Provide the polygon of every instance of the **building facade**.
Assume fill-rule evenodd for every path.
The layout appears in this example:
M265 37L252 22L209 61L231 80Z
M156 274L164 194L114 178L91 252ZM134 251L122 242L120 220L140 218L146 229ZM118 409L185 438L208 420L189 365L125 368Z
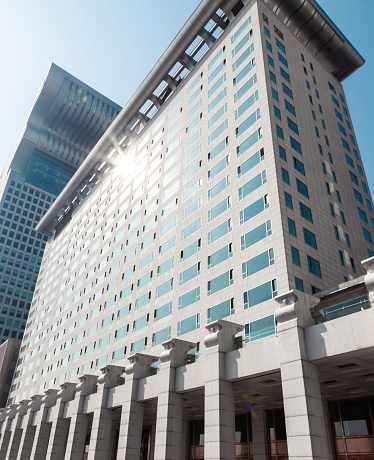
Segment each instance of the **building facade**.
M47 236L34 230L41 217L71 178L98 140L120 111L119 106L54 64L52 64L47 76L38 93L30 113L8 158L2 173L0 183L0 224L1 228L0 243L1 262L0 269L0 342L3 343L7 338L22 339L39 271Z
M363 59L313 0L298 4L276 0L238 1L206 0L201 4L40 222L36 229L49 235L23 341L8 408L2 411L0 458L97 459L289 459L374 458L371 370L372 372L372 258L361 267L361 261L373 256L372 225L372 202L341 82L363 64Z

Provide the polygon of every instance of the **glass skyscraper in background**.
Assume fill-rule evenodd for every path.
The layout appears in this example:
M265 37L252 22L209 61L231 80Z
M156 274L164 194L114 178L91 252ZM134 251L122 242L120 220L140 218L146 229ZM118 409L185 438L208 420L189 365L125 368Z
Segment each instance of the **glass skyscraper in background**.
M0 344L9 338L22 339L46 243L48 237L35 231L36 225L85 159L93 147L121 110L119 106L53 63L40 89L24 126L8 158L0 179Z

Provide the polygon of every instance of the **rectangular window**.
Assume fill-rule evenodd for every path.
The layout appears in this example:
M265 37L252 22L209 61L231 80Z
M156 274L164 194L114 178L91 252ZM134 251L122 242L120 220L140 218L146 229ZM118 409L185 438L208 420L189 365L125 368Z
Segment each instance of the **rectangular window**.
M299 172L305 176L305 173L304 164L296 158L294 156L293 159L294 168Z
M244 309L247 309L271 299L278 295L277 290L277 284L275 279L274 279L256 287L248 291L243 294L244 305Z
M264 184L266 183L266 171L263 171L248 182L246 184L239 188L238 192L239 196L239 201L247 197L248 196Z
M291 246L291 250L292 260L295 265L300 266L300 259L299 252L297 248Z
M241 55L232 66L232 71L235 71L251 54L254 50L254 44L252 43Z
M254 112L236 128L236 137L240 136L242 134L254 124L260 117L260 109L258 109Z
M238 178L240 178L241 177L260 163L260 161L264 159L264 155L261 155L260 150L250 157L243 163L237 168L238 174Z
M276 125L276 129L277 135L280 139L284 140L284 137L283 130L280 126Z
M226 288L234 283L233 270L230 270L226 272L209 281L207 286L208 296L214 294L219 291Z
M210 222L219 216L226 211L231 207L231 196L229 196L208 211L208 222Z
M274 252L272 248L254 257L246 262L242 263L242 275L243 279L244 279L274 264Z
M130 353L131 355L145 351L147 346L147 338L145 337L135 342L131 343Z
M208 269L214 268L216 266L232 257L233 253L232 247L232 243L228 244L230 245L225 246L212 254L209 256L207 261L208 265Z
M197 181L188 188L183 192L183 201L185 201L188 199L200 189L202 184L202 180L200 179Z
M289 233L297 238L296 229L295 221L289 218L288 219L288 223Z
M175 246L176 237L174 235L173 237L160 246L159 247L159 254L162 255L163 255L170 250Z
M214 148L213 148L211 152L208 153L208 162L212 161L215 157L217 157L220 153L224 151L227 146L226 140L224 139Z
M180 260L182 262L186 260L201 250L201 239L198 240L191 244L181 251L181 255Z
M253 58L242 70L233 80L233 86L235 86L240 83L241 80L252 70L255 65L255 58Z
M201 218L199 218L184 228L181 233L181 239L182 241L188 238L189 237L201 228Z
M292 91L286 84L282 83L283 92L289 97L292 99L293 99L293 95Z
M307 198L309 198L308 190L307 185L302 182L298 179L296 179L297 188L298 192L305 196Z
M180 285L184 284L195 278L200 274L201 266L201 262L198 262L180 273L179 284Z
M282 54L278 52L278 58L281 63L287 68L288 68L288 63L287 61Z
M304 239L305 243L311 246L316 249L317 249L317 246L315 234L304 228L303 227Z
M190 317L182 321L178 322L177 333L178 337L182 335L186 334L200 328L200 314L198 314Z
M215 198L217 196L223 191L230 185L230 175L229 175L224 178L208 191L208 201L211 199Z
M164 342L171 339L171 327L169 326L155 333L153 333L152 338L152 347L155 346L159 345Z
M285 203L288 208L293 209L292 196L286 192L284 192L285 196Z
M290 137L290 142L291 146L294 150L300 154L302 154L302 151L300 143L294 139L291 135Z
M179 297L179 305L178 309L180 310L185 308L199 301L200 299L200 287L198 287L186 293Z
M234 299L235 298L232 298L212 307L207 310L207 316L208 324L215 321L219 319L222 319L229 316L233 314L235 314Z
M240 224L242 224L246 222L262 212L269 207L268 196L269 195L265 195L265 196L261 198L247 207L242 211L240 213Z
M370 232L364 228L362 228L363 230L363 232L365 240L372 244L373 243L372 236Z
M186 220L187 219L196 212L200 209L202 201L201 197L200 197L188 206L182 211L182 221Z
M257 81L257 74L253 74L255 75L252 77L245 83L243 85L234 95L234 102L236 102L248 92L253 86ZM255 92L255 93L251 95L249 99L247 101L251 100L251 103L253 100L253 104L258 98L258 91Z
M280 121L281 119L281 113L278 107L274 106L274 111L275 117L279 119Z
M311 222L313 222L312 215L312 213L311 209L302 203L300 201L300 210L301 216L305 218L307 220Z
M174 256L172 257L157 267L157 276L161 276L166 273L173 268L174 268L174 264L175 258Z
M322 277L321 274L320 265L318 261L309 256L307 256L309 271L311 273L321 278Z
M366 223L368 223L367 216L365 212L360 208L358 208L358 211L360 219L364 221Z
M243 154L262 138L262 128L259 128L237 147L237 156L239 156Z
M237 30L231 38L231 44L233 44L241 35L244 32L251 22L251 17L249 17Z
M136 299L135 306L135 310L138 310L142 308L148 304L149 302L150 304L151 296L151 292L149 292Z
M208 234L208 244L212 244L213 243L231 231L232 231L232 221L230 218L229 220L224 222L210 232Z
M298 127L296 123L288 117L287 118L288 127L292 130L297 134L299 134Z
M155 294L156 299L161 297L166 294L172 291L173 289L173 284L174 278L171 278L171 279L163 283L156 288L156 296Z
M133 332L140 330L148 325L149 321L149 314L145 314L145 315L141 317L134 321L133 322Z
M344 257L342 251L339 250L339 256L340 262L342 266L346 266L345 265Z
M154 310L154 321L157 321L162 319L172 314L172 302L169 302Z
M286 81L290 83L290 77L288 73L281 67L280 66L280 71L281 75Z
M282 178L283 181L289 185L290 183L289 179L289 175L288 171L283 168L281 168Z

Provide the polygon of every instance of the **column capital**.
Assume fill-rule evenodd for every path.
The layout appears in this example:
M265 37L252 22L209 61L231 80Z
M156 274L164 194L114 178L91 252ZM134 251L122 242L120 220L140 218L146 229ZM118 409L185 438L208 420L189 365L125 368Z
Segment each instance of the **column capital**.
M362 261L361 263L367 272L367 273L364 277L364 282L368 291L369 295L369 298L371 302L372 306L374 306L374 257L372 257Z
M275 301L281 306L275 311L274 316L278 327L278 331L296 326L304 328L313 324L311 313L311 309L318 305L320 300L316 297L310 296L296 290L291 290L276 297Z
M55 389L49 389L44 392L44 395L42 399L42 404L46 405L44 406L47 407L55 406L59 392L59 390Z
M26 414L29 407L29 402L30 404L31 400L21 400L16 410L17 414L18 414L22 416Z
M130 364L126 366L126 375L133 375L133 378L140 379L146 377L148 369L152 363L158 361L158 357L152 355L148 355L141 353L137 353L127 358L130 362Z
M77 385L76 383L68 382L64 382L64 383L60 385L61 390L57 392L57 398L61 398L61 402L67 402L73 400L74 398Z
M209 349L214 347L218 347L220 352L226 352L234 350L234 338L237 333L243 331L244 327L243 325L225 320L220 319L205 326L209 333L204 339L205 348Z
M31 412L35 412L39 410L41 406L44 396L45 395L33 395L31 398L31 400L28 405L28 409L29 408Z
M362 261L361 260L361 265L364 267L368 274L369 273L374 273L374 256L369 258L368 258Z
M78 377L79 381L79 382L76 387L76 393L80 392L81 397L82 396L86 396L91 394L95 391L93 391L98 379L98 375L85 374L83 375Z
M97 383L105 388L112 388L118 385L118 379L125 371L125 366L123 366L107 365L100 369L102 373L102 375L98 377Z
M196 347L196 343L182 340L175 338L162 343L164 350L160 355L161 363L170 363L170 367L179 367L185 364L186 360L186 355L188 351Z

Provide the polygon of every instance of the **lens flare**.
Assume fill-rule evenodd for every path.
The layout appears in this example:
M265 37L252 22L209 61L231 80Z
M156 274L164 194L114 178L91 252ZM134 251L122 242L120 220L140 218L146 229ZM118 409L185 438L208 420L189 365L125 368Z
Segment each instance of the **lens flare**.
M247 404L249 409L251 413L252 418L256 419L257 415L253 408L254 403L253 402L250 397L246 394L245 393L242 397L243 401Z

